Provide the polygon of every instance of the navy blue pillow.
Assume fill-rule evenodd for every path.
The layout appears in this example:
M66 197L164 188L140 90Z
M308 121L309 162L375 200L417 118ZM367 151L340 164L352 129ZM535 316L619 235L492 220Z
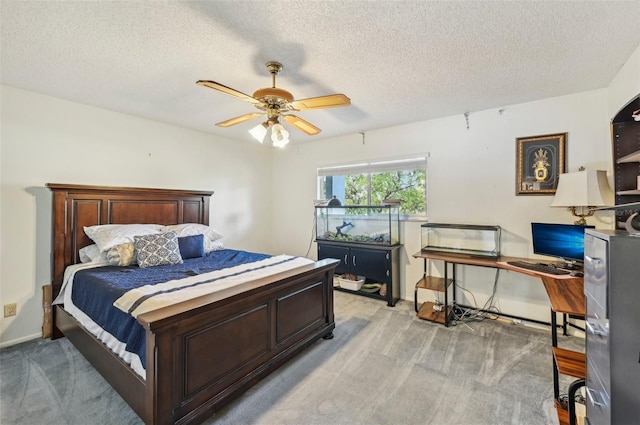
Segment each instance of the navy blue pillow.
M180 253L183 259L196 258L205 256L204 243L204 236L200 234L196 235L182 237L178 237L178 241Z

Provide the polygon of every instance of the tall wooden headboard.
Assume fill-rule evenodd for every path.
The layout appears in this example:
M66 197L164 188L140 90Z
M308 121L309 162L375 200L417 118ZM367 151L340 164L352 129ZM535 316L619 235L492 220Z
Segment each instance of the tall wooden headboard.
M144 188L97 186L49 183L45 185L53 192L52 207L52 268L53 298L57 296L62 283L65 267L80 262L78 250L93 243L84 232L83 227L101 224L117 224L150 223L167 225L185 223L194 223L209 224L209 202L213 191L200 191Z

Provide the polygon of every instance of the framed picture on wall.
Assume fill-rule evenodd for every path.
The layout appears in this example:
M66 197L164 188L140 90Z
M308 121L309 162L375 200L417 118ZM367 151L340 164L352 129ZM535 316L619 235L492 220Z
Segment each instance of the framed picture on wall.
M551 195L555 194L560 174L565 173L566 159L566 145L567 133L560 133L538 136L516 138L516 195Z

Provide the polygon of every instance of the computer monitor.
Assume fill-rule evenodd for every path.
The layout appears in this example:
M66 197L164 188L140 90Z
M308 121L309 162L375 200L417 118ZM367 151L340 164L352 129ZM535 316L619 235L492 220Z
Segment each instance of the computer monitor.
M584 261L584 230L587 228L594 228L595 226L576 225L545 223L531 223L532 233L533 250L535 254L557 257L562 258L566 264L564 267L569 269L582 268Z

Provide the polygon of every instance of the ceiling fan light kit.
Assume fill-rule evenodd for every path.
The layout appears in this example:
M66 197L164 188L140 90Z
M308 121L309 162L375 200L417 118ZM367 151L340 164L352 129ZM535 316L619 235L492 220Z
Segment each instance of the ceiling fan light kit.
M289 143L289 133L280 123L272 125L272 133L271 137L274 146L279 147L283 147Z
M279 121L279 118L295 128L309 135L316 135L322 130L303 119L288 112L295 111L302 111L346 106L350 105L350 99L343 94L336 94L312 98L303 99L296 101L291 93L283 89L276 87L276 76L282 69L282 64L275 61L269 61L265 65L272 77L272 87L258 89L251 96L213 81L205 80L198 80L197 84L206 87L211 88L253 104L260 112L249 113L217 123L216 126L225 127L236 125L260 116L267 115L266 121L250 129L249 133L262 144L269 127L271 127L271 136L274 146L283 147L289 142L289 133Z
M264 122L250 129L249 132L258 142L263 143L265 137L267 132L268 124L267 122Z

